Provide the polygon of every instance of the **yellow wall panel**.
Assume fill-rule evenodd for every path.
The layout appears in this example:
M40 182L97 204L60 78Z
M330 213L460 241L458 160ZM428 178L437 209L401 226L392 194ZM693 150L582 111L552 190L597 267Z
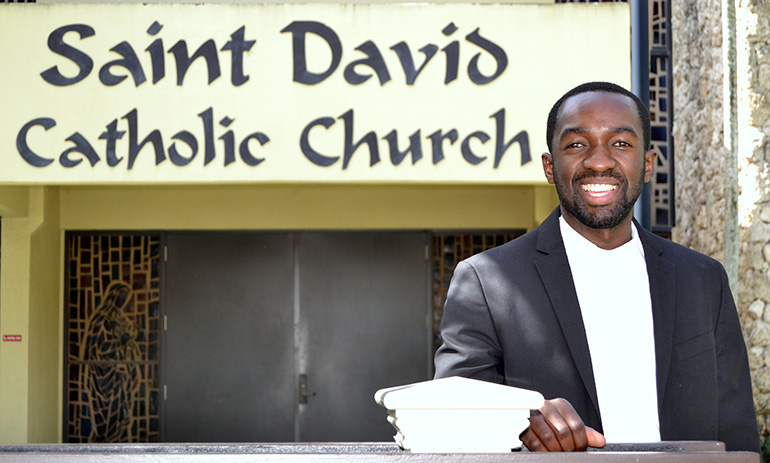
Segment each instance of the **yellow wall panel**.
M56 188L35 187L29 191L29 213L27 217L2 219L2 241L0 283L0 327L3 335L21 335L21 342L0 342L0 443L56 442L59 438L61 375L61 286L62 282L58 192Z
M542 194L536 187L500 185L458 186L407 186L347 185L339 186L311 185L295 186L268 185L262 186L108 187L61 187L62 228L70 230L144 230L181 229L212 230L276 230L469 229L488 229L533 228L542 218L535 211L535 197L539 198L538 208L550 211L557 204L555 195ZM548 192L553 187L542 187Z
M29 212L29 188L23 186L19 187L7 186L0 186L0 217L12 217L27 216Z

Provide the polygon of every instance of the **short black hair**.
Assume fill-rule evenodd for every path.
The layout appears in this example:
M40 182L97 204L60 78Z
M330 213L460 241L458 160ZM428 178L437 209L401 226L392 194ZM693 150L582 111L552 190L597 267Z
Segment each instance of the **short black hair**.
M639 97L621 86L608 82L589 82L580 85L567 92L554 104L549 113L547 121L546 141L549 152L553 152L552 144L557 122L558 113L564 102L570 98L583 93L594 92L614 93L624 95L632 99L636 105L638 115L641 125L646 150L650 149L651 139L651 129L650 114L649 110Z

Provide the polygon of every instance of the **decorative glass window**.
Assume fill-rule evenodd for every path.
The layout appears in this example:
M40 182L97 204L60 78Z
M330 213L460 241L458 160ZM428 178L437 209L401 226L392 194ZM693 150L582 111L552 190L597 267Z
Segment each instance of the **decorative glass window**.
M114 442L159 442L159 366L161 323L160 312L160 239L158 235L97 235L72 233L67 236L66 316L65 325L65 385L64 400L65 412L64 441L73 443Z

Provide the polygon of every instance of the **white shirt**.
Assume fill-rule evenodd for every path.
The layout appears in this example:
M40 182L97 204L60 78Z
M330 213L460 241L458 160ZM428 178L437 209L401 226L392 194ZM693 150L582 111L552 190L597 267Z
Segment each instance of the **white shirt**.
M632 240L615 249L605 250L596 246L574 230L561 216L560 227L580 306L590 352L604 434L608 442L660 442L657 397L655 351L651 302L648 277L643 248L636 227L632 226Z

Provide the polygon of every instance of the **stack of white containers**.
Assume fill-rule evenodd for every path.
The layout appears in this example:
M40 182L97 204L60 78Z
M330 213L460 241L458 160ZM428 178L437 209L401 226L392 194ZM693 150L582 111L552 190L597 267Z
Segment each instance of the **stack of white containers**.
M388 420L397 431L394 439L405 450L423 453L495 453L508 452L522 445L518 437L527 427L530 410L542 407L544 402L543 396L537 392L460 377L453 377L378 390L374 399L388 410Z

